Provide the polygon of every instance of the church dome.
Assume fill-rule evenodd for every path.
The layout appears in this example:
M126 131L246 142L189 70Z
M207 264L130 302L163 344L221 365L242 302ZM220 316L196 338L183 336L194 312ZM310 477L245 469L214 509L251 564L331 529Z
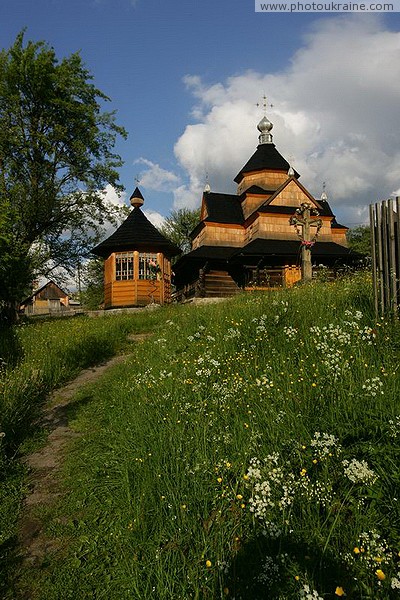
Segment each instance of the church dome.
M261 134L269 133L273 127L273 124L270 122L266 116L264 116L259 123L257 127Z

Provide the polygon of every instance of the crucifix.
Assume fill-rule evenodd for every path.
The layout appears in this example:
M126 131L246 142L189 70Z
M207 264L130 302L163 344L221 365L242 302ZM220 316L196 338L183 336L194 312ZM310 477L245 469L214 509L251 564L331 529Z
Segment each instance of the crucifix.
M266 95L264 93L263 98L263 104L264 116L266 116L267 111L267 107L271 107L271 108L275 105L271 104L268 104ZM260 105L261 104L257 103L256 106L259 107Z
M322 225L322 220L319 218L312 218L319 216L319 212L308 202L304 202L295 212L295 214L290 217L289 221L290 225L294 226L297 234L301 240L302 260L301 271L302 269L302 282L311 281L312 277L311 249L315 243ZM311 234L311 227L316 227L316 230L313 236Z

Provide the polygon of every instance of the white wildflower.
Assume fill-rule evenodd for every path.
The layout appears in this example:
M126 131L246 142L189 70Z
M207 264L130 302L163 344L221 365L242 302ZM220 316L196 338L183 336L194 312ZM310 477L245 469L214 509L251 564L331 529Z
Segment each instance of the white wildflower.
M348 479L354 483L374 483L377 478L376 474L370 469L367 463L363 460L359 461L356 459L352 459L351 461L345 460L341 461L344 468L344 472Z

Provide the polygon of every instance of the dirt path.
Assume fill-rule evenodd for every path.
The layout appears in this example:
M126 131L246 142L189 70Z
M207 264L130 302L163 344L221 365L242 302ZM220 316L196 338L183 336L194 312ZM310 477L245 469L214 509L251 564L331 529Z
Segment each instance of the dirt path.
M20 557L23 564L34 566L40 563L48 550L56 550L57 542L47 538L43 532L43 525L37 514L37 507L42 506L50 506L61 494L57 474L62 463L66 444L79 434L70 429L68 422L68 406L78 390L84 386L97 380L110 368L122 362L128 358L129 354L116 356L105 362L95 367L83 370L73 381L53 392L50 396L43 417L43 426L50 432L45 446L28 456L25 461L30 470L29 483L31 490L25 501L25 505L20 523L18 544ZM127 339L132 342L141 342L152 334L131 334Z

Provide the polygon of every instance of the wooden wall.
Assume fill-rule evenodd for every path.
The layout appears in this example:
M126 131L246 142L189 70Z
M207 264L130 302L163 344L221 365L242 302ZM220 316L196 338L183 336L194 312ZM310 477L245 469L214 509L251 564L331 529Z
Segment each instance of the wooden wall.
M263 213L265 214L260 214L259 218L254 222L252 232L252 239L258 238L271 239L286 239L290 240L299 239L294 227L289 222L289 215L269 214ZM332 241L330 222L331 217L323 219L323 225L319 233L318 239L325 241Z
M263 196L257 195L249 195L243 200L242 205L243 214L245 219L246 219L261 206L271 197L271 194Z
M348 243L346 235L347 231L347 229L339 229L333 228L331 231L332 241L336 243L345 247L348 247Z
M161 253L157 253L157 258L161 271L158 275L157 279L151 280L138 279L139 252L134 250L134 280L126 280L116 281L115 276L115 261L116 253L112 253L109 258L105 261L104 270L105 277L104 290L104 304L105 308L143 306L153 303L162 304L167 303L171 301L171 269L170 260Z
M242 247L257 238L268 239L277 239L298 240L297 234L293 226L290 225L288 214L276 214L260 213L257 219L246 228L239 226L221 226L217 224L207 224L193 241L192 248L194 250L203 245L214 246L221 246ZM331 241L347 247L346 233L346 229L331 229L331 217L321 217L323 224L318 236L318 240L326 242Z
M242 194L245 190L254 185L262 187L269 190L276 190L289 178L288 173L264 170L261 172L252 172L245 174L237 189L238 195Z
M200 232L197 237L193 240L192 247L193 250L204 245L242 247L244 244L244 238L245 228L239 225L224 225L207 223L205 227Z
M296 181L292 180L292 181L288 183L280 193L272 200L271 205L287 206L291 206L296 208L300 207L302 203L307 202L316 208L319 208L311 200L309 196L300 188Z

